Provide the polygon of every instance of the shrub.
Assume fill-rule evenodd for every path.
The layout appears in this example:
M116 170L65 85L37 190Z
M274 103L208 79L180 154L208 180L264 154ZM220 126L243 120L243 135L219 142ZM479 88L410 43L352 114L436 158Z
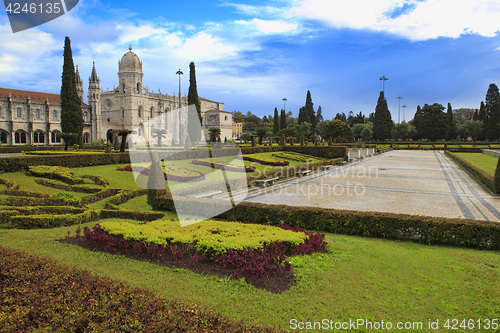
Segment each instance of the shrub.
M62 266L51 260L0 247L0 265L2 272L0 279L2 286L3 298L6 307L14 307L16 311L4 311L2 319L2 332L29 332L40 331L53 332L57 331L94 332L138 331L147 332L273 332L273 329L248 325L224 317L212 311L193 305L160 298L150 291L144 289L132 288L120 282L92 275L87 271L76 270L75 268Z

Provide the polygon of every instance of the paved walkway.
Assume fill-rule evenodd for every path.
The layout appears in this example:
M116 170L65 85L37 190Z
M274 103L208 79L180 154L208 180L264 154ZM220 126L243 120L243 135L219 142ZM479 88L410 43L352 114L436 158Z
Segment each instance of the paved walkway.
M472 219L494 221L500 221L500 197L493 196L440 151L393 151L341 167L315 173L303 178L294 178L263 189L251 190L245 201L300 206L313 206L338 209L400 213L417 215Z

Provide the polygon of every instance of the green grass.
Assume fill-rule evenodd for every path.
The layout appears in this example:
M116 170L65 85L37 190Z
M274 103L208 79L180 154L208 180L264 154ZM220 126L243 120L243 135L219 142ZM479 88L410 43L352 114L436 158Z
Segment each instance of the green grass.
M4 173L0 174L0 178L13 181L17 183L21 190L27 190L41 193L45 193L50 195L54 195L60 192L66 193L70 193L75 198L80 198L89 194L78 192L70 192L41 185L37 184L35 181L36 177L31 176L27 176L25 172L16 172L14 173Z
M269 325L289 330L289 321L294 318L300 321L319 321L325 318L338 321L361 318L377 321L420 321L427 323L429 319L438 320L442 323L448 318L473 319L497 318L500 311L500 252L423 245L419 244L378 239L326 234L329 253L290 258L297 281L292 288L281 294L273 294L247 284L242 281L197 274L186 270L159 266L118 255L90 251L77 246L60 243L56 241L65 237L70 230L72 235L77 226L51 229L33 230L0 229L0 245L55 260L59 263L90 271L91 273L116 279L132 286L150 289L160 296L206 307L225 315L243 320L248 323ZM116 171L116 165L73 168L75 176L98 175L106 179L112 186L124 189L138 189L131 172ZM1 178L14 180L22 189L52 194L63 191L35 184L33 177L18 173L0 174ZM151 207L146 203L146 196L139 196L119 206L123 208L151 211ZM91 205L95 208L103 208L107 198ZM175 213L167 212L163 220L176 219ZM104 221L139 223L139 222L119 219L108 219ZM247 163L257 167L268 168L257 163ZM189 163L191 169L206 168L193 165ZM75 197L86 194L71 192ZM81 226L94 226L94 221ZM302 163L291 161L290 166ZM477 157L483 154L469 154Z
M493 156L480 153L453 153L456 155L465 159L470 163L476 167L484 171L492 176L494 176L498 160L498 157Z
M500 253L494 252L421 245L412 243L326 234L330 253L296 258L292 260L297 281L291 289L281 294L273 294L238 281L196 274L182 269L163 267L117 255L89 251L77 246L58 243L55 239L61 239L70 231L75 231L75 226L47 230L10 230L0 229L0 243L5 246L53 259L60 263L125 282L130 285L150 289L162 296L209 307L223 314L256 324L265 324L287 328L292 317L304 321L317 321L327 318L338 321L360 318L389 321L422 321L427 324L428 319L443 321L448 318L497 318L500 310L500 289L497 283L500 279Z

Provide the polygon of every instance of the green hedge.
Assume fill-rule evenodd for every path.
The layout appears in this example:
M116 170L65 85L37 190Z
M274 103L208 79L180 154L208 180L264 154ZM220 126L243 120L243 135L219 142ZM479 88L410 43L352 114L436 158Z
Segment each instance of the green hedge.
M86 185L81 184L75 185L62 184L50 179L40 178L36 178L35 182L40 185L50 187L67 191L81 192L86 193L95 193L101 191L101 189L99 188L93 187Z
M89 222L98 218L98 213L92 209L89 209L79 214L71 214L73 213L58 215L49 214L31 215L26 216L22 215L14 216L10 217L8 221L13 227L22 229L45 228L51 228L63 226L67 226L77 224Z
M163 218L165 213L161 212L151 212L134 210L122 209L101 209L99 215L100 219L109 218L113 218L130 219L140 221L151 221Z
M147 189L138 189L136 190L125 190L115 195L105 204L105 208L108 209L119 209L118 205L120 205L128 201L133 198L147 194Z
M269 205L256 203L242 202L234 208L219 215L222 219L256 223L285 224L292 226L297 226L310 230L323 231L342 234L410 241L427 244L436 244L476 248L500 250L500 223L459 219L440 218L399 214L348 211L309 207L293 207L282 205ZM192 211L195 208L201 212L211 209L217 209L218 201L205 199L187 199L176 200L176 205L188 205ZM175 210L171 196L164 194L157 197L153 203L153 208L157 210Z
M495 193L494 182L494 177L482 170L476 167L469 162L465 159L452 153L446 150L444 154L450 158L467 171L479 182L489 189L491 191ZM495 192L498 193L500 192Z

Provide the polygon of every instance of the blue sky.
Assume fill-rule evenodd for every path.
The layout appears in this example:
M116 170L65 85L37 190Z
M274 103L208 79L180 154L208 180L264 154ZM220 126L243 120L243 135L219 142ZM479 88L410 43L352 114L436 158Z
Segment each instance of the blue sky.
M176 71L180 68L186 74L182 79L182 92L187 94L189 63L195 61L199 95L217 101L224 102L226 111L252 112L260 116L272 114L274 107L283 108L282 97L288 98L286 108L296 116L300 107L304 105L307 90L311 91L315 108L321 104L324 117L331 120L338 112L362 112L366 115L374 111L382 84L378 77L386 75L386 96L394 121L398 120L398 95L402 96L401 105L406 105L406 121L412 118L418 104L451 103L454 108L478 108L490 83L500 84L500 0L456 1L452 0L325 0L143 1L121 0L80 0L79 4L66 15L38 27L12 34L5 11L0 11L0 87L59 93L64 37L69 36L72 42L74 61L79 67L83 79L86 83L94 60L104 90L113 88L117 83L118 62L130 45L143 62L144 84L151 90L172 93L178 90Z

